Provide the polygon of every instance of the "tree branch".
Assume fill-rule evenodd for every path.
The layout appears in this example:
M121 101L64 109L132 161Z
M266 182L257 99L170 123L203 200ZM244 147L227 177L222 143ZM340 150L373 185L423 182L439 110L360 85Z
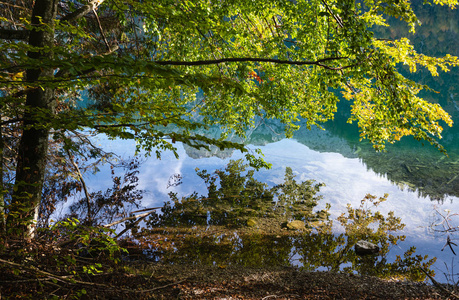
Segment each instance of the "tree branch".
M427 275L427 277L431 280L434 285L442 291L444 292L454 299L459 299L459 296L455 294L449 290L445 288L442 284L438 283L425 269L421 267L419 267L420 270Z
M39 269L33 266L27 266L29 265L15 263L7 260L0 259L0 263L1 263L17 268L34 272L52 279L65 283L74 285L79 284L94 287L101 289L108 290L113 291L111 290L117 289L120 291L132 293L144 293L149 292L168 287L172 285L178 284L186 280L186 279L168 284L166 285L153 288L146 290L134 290L111 286L105 284L89 282L77 280L71 277L67 276L58 275L48 272Z
M31 9L23 6L17 5L14 4L1 1L0 0L0 5L5 5L7 6L16 8L28 11L31 11Z
M117 45L112 46L111 49L108 44L107 42L107 47L109 48L107 52L96 55L96 57L102 57L111 54L119 49L119 46ZM58 71L54 77L57 78L61 78L66 76L69 72L67 69L62 69ZM79 72L78 76L86 75L96 71L96 68L92 68L82 71Z
M95 124L94 129L105 128L112 128L127 127L131 127L144 126L149 124L151 123L141 123L137 124L133 123L122 123L120 124L112 124L96 125Z
M143 220L148 216L152 214L155 210L151 210L153 211L147 213L141 214L140 214L134 217L138 218L136 221L128 226L114 237L114 239L118 239L121 236L126 232L135 226Z
M95 9L92 10L96 18L99 28L101 35L102 36L108 51L111 52L111 48L109 44L103 31L103 29L99 18L97 13Z
M321 1L326 7L328 11L332 16L335 20L340 28L343 28L344 26L340 17L334 14L333 12L326 1L325 0L321 0Z
M329 61L346 59L349 57L330 57L321 59L314 61L296 61L262 58L242 57L240 58L226 58L211 60L189 61L156 61L157 64L162 65L192 66L209 65L222 63L229 62L268 62L277 64L300 65L316 65L322 67L326 69L335 70L340 70L352 67L358 64L356 64L340 67L331 67L322 63Z
M109 224L103 225L103 227L108 228L112 226L116 225L129 220L133 220L138 218L142 218L147 216L155 211L155 210L160 209L163 207L153 207L155 208L151 208L143 210L144 211L149 211L146 213L126 217L117 221L113 222Z
M87 2L89 3L81 7L75 11L61 18L61 21L66 21L71 22L76 20L84 16L93 10L94 10L104 2L104 0L94 0Z
M83 177L78 166L74 160L72 155L71 154L69 149L67 149L67 153L70 161L71 163L74 167L76 171L80 181L83 187L86 198L87 208L87 217L90 222L92 221L91 206L91 200L92 200L87 188L87 186Z
M7 40L27 40L29 37L30 31L28 30L23 30L5 29L0 29L0 39Z

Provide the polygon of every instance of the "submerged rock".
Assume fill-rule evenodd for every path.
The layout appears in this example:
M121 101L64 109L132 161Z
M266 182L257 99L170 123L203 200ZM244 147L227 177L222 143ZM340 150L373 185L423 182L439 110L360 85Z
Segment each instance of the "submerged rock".
M286 228L290 230L304 230L306 229L305 224L303 221L299 220L295 220L290 222L289 222L286 224L285 225Z
M355 252L357 255L362 256L368 255L375 254L379 253L380 249L377 245L367 241L363 240L359 240L354 246Z

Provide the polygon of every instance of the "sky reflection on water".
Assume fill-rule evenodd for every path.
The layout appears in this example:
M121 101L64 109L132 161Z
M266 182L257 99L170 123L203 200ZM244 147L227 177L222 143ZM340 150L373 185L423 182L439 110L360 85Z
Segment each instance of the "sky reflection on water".
M271 185L283 182L285 167L291 167L299 180L314 179L327 185L320 190L324 198L316 209L324 208L326 202L331 204L330 212L333 218L338 217L341 213L346 212L346 206L349 202L353 207L358 207L364 196L369 193L379 197L385 193L389 194L388 200L379 206L378 210L385 214L393 210L396 216L401 217L406 226L403 232L407 237L406 241L401 243L399 249L393 249L390 254L394 259L396 254L400 255L412 245L417 247L417 254L433 256L437 257L437 261L434 266L437 280L446 281L442 273L448 272L445 263L450 269L453 263L457 269L455 257L448 248L441 252L446 240L446 234L436 234L429 230L429 226L434 220L435 215L434 206L436 205L439 211L449 209L454 212L459 212L459 200L455 197L447 197L443 204L439 204L427 197L419 197L417 191L402 190L396 185L392 183L384 176L379 175L370 170L357 158L346 158L338 153L312 151L306 146L294 140L283 140L260 147L265 155L266 160L273 164L272 170L263 170L257 173L256 178ZM146 160L141 166L139 178L139 188L146 191L142 204L146 207L160 206L169 199L167 195L170 191L177 192L179 196L186 196L195 191L199 193L205 193L206 187L203 181L196 175L195 168L206 169L211 172L225 167L229 160L244 157L238 152L234 152L231 158L222 159L215 157L194 159L189 157L182 145L177 145L180 159L176 160L172 153L165 152L160 161L153 157ZM132 141L118 141L114 142L103 140L104 147L124 157L133 156L134 152L134 145ZM89 181L94 184L93 191L110 185L107 167L105 177L104 171ZM183 183L176 187L167 187L169 178L175 174L181 174ZM455 237L451 235L453 242Z

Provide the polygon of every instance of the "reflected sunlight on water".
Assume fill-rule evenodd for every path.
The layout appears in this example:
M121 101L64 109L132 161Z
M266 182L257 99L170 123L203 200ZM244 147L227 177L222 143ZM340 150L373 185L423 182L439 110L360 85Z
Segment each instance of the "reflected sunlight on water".
M384 176L379 175L370 170L357 158L346 158L338 153L312 151L306 146L295 141L286 139L260 147L265 155L266 160L273 164L272 169L259 171L255 177L261 181L273 185L281 183L284 177L285 167L291 167L298 181L311 179L327 184L322 188L320 193L324 198L316 209L323 209L326 202L331 204L330 214L334 219L347 210L345 205L350 204L354 207L358 207L362 198L368 193L379 196L389 193L388 201L381 204L378 208L384 215L393 210L406 226L403 232L407 237L405 242L400 243L399 249L393 249L390 254L394 260L396 254L400 255L412 245L417 247L417 254L434 256L438 258L433 268L436 273L437 280L445 281L443 272L448 272L445 268L445 263L450 267L454 256L448 248L441 252L446 240L446 234L435 234L428 228L435 218L434 205L441 211L447 208L454 212L459 210L459 201L454 197L448 197L441 205L427 197L419 197L417 191L401 190L399 186L392 183ZM193 192L203 193L207 190L204 182L196 175L195 168L206 169L211 172L217 169L224 168L230 159L237 159L243 157L240 153L236 152L230 157L223 159L214 157L194 159L189 157L182 146L177 145L180 159L176 160L172 153L164 153L162 159L149 158L141 166L139 178L139 188L146 191L142 205L146 207L152 207L161 205L170 198L166 195L171 191L177 192L179 197L189 195ZM132 156L134 152L133 142L125 141L112 142L103 140L104 145L114 152ZM167 188L168 178L175 174L182 174L184 183L176 187ZM104 188L103 171L91 180L93 190Z

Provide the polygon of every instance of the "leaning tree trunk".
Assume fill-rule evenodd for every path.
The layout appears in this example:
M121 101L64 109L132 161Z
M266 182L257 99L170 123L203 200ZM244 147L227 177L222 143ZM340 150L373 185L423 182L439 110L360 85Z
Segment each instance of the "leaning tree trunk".
M45 122L53 115L55 103L54 97L54 89L45 84L28 90L24 114L23 131L18 150L16 173L16 178L12 200L7 219L7 228L11 234L23 236L25 238L32 238L34 234L34 224L37 220L44 178L48 146L49 128ZM32 14L32 29L29 36L29 45L36 47L46 47L40 51L28 53L29 58L39 60L47 60L53 58L52 48L54 40L54 20L56 16L58 0L36 0L34 6ZM28 68L26 72L26 81L35 87L39 80L52 78L54 70L50 68Z

